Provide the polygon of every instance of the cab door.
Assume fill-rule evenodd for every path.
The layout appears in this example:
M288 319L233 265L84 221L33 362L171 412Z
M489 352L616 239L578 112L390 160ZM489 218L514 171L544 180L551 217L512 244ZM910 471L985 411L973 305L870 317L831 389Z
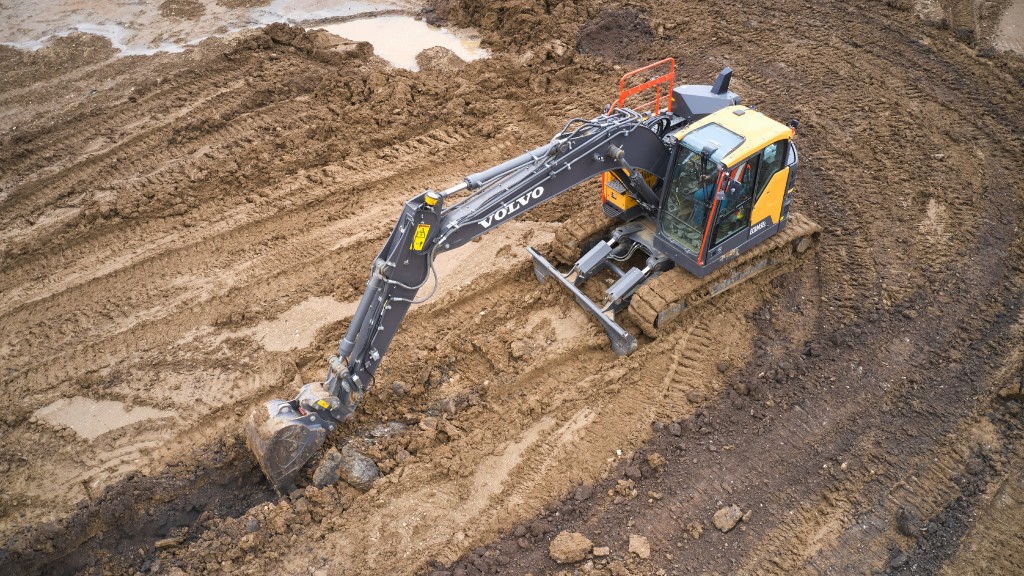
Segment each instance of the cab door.
M788 140L781 140L770 144L738 165L730 173L730 181L724 188L719 208L716 212L708 240L706 266L720 265L756 245L776 232L779 224L779 214L789 170L785 165L789 144Z
M706 240L708 250L704 265L710 265L741 244L746 237L744 233L750 226L750 217L761 154L759 153L742 162L730 171L727 182L721 187L713 222L709 227Z

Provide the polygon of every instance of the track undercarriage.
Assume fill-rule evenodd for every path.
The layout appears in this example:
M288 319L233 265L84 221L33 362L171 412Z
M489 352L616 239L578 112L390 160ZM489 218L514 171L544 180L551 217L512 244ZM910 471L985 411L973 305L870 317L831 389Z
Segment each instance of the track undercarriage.
M788 271L814 251L820 239L821 228L801 214L791 214L778 232L701 279L676 265L652 246L653 223L629 224L613 228L605 222L585 214L569 223L557 237L552 251L558 260L565 262L567 254L584 252L566 274L559 271L534 249L528 249L535 261L535 274L542 283L550 276L571 291L577 302L595 317L608 334L613 350L622 356L633 352L637 346L636 338L618 323L625 315L648 336L655 337L659 330L699 304L751 278L770 279ZM585 292L584 284L600 272L611 273L601 304ZM622 266L636 251L647 257L633 260L643 262L631 267ZM605 241L599 237L610 230ZM600 298L592 288L589 293Z

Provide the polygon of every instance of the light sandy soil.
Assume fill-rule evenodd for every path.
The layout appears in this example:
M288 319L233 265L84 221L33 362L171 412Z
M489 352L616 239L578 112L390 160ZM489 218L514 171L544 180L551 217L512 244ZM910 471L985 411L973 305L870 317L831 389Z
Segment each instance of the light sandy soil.
M363 45L279 25L201 44L181 54L115 58L109 41L76 33L32 54L0 46L0 395L0 573L554 573L564 568L604 574L707 573L1012 573L1021 571L1021 402L1024 184L1024 64L898 2L644 2L619 10L598 2L454 1L429 8L428 18L479 29L493 58L462 64L435 51L417 73L391 68ZM583 186L440 261L443 292L408 316L356 421L328 440L335 446L354 436L386 474L365 494L342 485L275 497L240 440L244 412L264 398L292 396L299 382L320 378L402 201L428 187L437 189L548 140L569 118L599 114L623 70L667 56L677 56L683 82L707 82L726 64L736 70L732 88L773 117L801 119L797 208L826 229L815 258L789 274L727 293L624 359L610 353L604 334L563 293L535 282L524 246L548 250L558 225L596 204L596 186ZM56 422L46 407L96 406L149 416L89 438ZM560 568L547 556L548 542L563 527L582 531L613 554ZM729 502L753 511L750 521L726 535L712 528L711 514ZM626 551L630 533L648 536L655 553L646 560Z

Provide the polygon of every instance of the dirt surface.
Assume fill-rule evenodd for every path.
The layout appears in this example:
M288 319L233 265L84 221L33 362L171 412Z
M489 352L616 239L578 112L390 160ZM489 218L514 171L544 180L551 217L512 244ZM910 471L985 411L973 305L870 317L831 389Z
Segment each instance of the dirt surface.
M114 573L431 574L885 573L1020 574L1024 482L1020 419L1024 370L1024 249L1020 237L1024 208L1024 62L958 31L948 7L896 2L634 2L624 9L597 2L452 1L428 7L427 19L478 28L493 58L462 64L437 49L421 56L419 74L391 68L364 45L283 25L211 40L180 54L116 58L108 40L77 33L33 54L0 46L0 391L6 407L0 419L0 573ZM437 189L548 140L571 117L596 115L613 97L617 78L628 66L676 55L681 82L708 83L724 65L734 68L733 89L774 118L800 120L797 210L824 227L814 259L773 281L744 284L621 359L571 298L535 281L523 246L547 250L560 223L597 202L594 184L582 187L440 260L441 292L409 315L355 421L328 440L339 451L352 438L384 474L367 493L344 485L313 488L307 469L298 491L279 499L265 484L240 438L244 413L262 399L292 396L301 382L320 378L402 201L428 187ZM38 416L79 397L161 414L87 438ZM549 544L564 529L594 545L583 560L556 565ZM714 513L735 504L745 515L728 533L715 528ZM981 35L997 30L995 3L982 12Z

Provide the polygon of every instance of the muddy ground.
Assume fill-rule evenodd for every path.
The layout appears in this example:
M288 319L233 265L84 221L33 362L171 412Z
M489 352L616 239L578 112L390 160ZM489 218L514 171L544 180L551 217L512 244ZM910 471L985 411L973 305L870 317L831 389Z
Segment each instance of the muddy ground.
M423 56L419 73L389 68L369 47L282 25L206 42L181 54L115 58L109 41L76 33L32 54L0 46L0 360L4 409L0 418L0 573L478 574L847 573L1009 574L1022 572L1024 476L1020 415L1024 372L1024 245L1019 237L1024 215L1024 62L988 41L1005 3L984 3L977 18L943 2L632 2L626 7L594 1L452 0L427 7L428 20L478 28L494 57L464 65L439 51ZM596 115L612 98L621 72L668 55L677 57L683 82L707 82L725 65L735 69L733 88L774 118L800 120L797 209L825 228L821 246L804 266L770 282L752 282L706 305L699 316L669 329L627 359L612 355L602 332L565 295L534 280L523 246L548 247L560 223L597 203L595 185L582 186L441 261L442 293L409 314L356 421L329 439L333 446L355 437L385 473L370 491L305 486L281 499L263 481L240 437L244 413L263 398L291 396L302 381L319 379L403 200L427 187L437 189L548 140L571 117ZM36 411L78 398L161 412L89 439ZM548 545L562 529L580 533L609 553L557 566ZM712 515L731 504L749 516L726 534L716 529Z

